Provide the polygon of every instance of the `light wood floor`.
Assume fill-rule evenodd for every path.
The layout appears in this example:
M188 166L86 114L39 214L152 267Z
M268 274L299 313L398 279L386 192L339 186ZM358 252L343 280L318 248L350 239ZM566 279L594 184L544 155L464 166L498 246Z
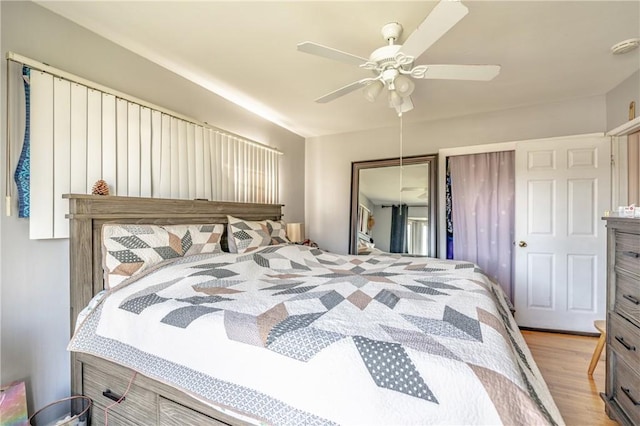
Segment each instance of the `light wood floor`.
M571 426L576 425L618 425L615 421L610 420L604 410L604 404L599 395L600 392L604 392L605 366L605 349L596 368L592 379L588 378L587 371L597 341L596 337L577 336L564 334L530 331L521 331L559 409L567 425Z

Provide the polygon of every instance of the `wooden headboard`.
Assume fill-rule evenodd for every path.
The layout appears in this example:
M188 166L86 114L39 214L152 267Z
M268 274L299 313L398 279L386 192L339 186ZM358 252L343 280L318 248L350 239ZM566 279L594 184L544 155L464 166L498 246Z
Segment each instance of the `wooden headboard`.
M227 215L249 220L280 220L282 216L282 205L209 201L203 200L185 200L75 194L69 194L62 196L69 200L70 240L70 287L71 309L71 331L73 332L77 315L90 301L92 297L104 288L103 280L101 228L104 223L128 223L166 225L173 224L184 224L227 223ZM226 232L222 239L226 241Z

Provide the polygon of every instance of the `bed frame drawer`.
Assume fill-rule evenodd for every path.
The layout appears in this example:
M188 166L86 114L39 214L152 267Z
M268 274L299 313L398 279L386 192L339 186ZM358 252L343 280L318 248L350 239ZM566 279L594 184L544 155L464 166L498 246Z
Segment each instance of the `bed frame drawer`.
M214 419L203 414L199 413L165 398L159 397L158 403L159 425L166 426L180 426L187 425L210 426L227 426L228 424Z
M156 394L136 385L134 380L124 398L120 403L114 404L116 400L124 394L132 377L123 377L117 372L107 373L90 364L85 364L83 372L83 385L85 395L91 398L96 406L101 409L113 405L109 410L109 418L113 414L128 419L136 424L156 423L157 404Z
M104 408L97 405L93 405L91 415L91 426L105 426L107 423L105 423L105 413ZM108 416L108 426L141 426L138 424L130 421L120 416L109 410Z

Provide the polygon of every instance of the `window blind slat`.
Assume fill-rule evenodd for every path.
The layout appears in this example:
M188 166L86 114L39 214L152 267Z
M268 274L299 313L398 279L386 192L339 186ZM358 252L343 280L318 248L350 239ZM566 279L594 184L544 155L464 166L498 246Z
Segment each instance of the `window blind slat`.
M87 102L88 111L87 116L87 184L86 193L90 194L96 181L102 179L102 93L95 90L89 90Z
M210 200L214 200L212 193L212 179L211 144L211 133L209 129L203 129L202 133L203 137L202 145L203 149L202 157L203 163L202 165L203 169L203 198L206 198Z
M54 102L53 145L53 160L54 164L53 168L54 174L53 187L53 212L54 216L53 227L53 238L67 238L69 234L69 225L65 215L68 211L68 199L62 199L62 194L68 193L70 189L70 164L71 108L70 84L67 80L54 79L53 104Z
M162 139L162 114L158 111L152 109L151 118L151 197L160 197L161 154L162 147L161 143Z
M128 102L119 98L116 102L116 149L117 153L116 170L116 180L114 184L115 194L122 196L127 196L129 188L128 177L129 166L128 161Z
M117 152L116 119L116 101L115 96L107 94L102 94L102 170L101 179L105 180L110 186L111 191L117 190L113 185L117 180Z
M31 132L31 152L37 152L39 155L32 155L31 162L31 169L39 172L31 174L30 185L30 238L34 239L45 238L53 238L53 187L50 183L54 180L53 157L53 90L53 76L39 72L32 72L30 77L31 85L31 97L30 102L32 127Z
M70 146L71 159L70 176L70 192L75 193L85 193L87 186L87 113L87 87L76 84L72 84L71 89Z
M180 198L180 190L179 157L178 119L172 117L170 129L171 133L170 140L170 161L171 165L170 170L170 176L171 194L170 198Z
M178 119L178 173L179 191L178 198L185 199L189 198L189 183L188 160L187 131L187 122Z
M161 140L160 169L160 187L159 196L163 198L171 198L171 120L170 116L162 113L161 122L162 131Z
M195 125L191 123L187 123L186 128L186 140L187 156L185 166L187 170L187 177L188 189L186 198L191 199L196 198L196 184L195 151Z
M143 106L140 110L140 195L143 197L151 197L152 193L151 174L151 160L152 156L151 147L151 110Z
M195 126L194 161L195 189L195 198L208 198L205 196L204 183L204 163L203 128L200 126Z
M141 167L140 158L141 154L140 137L140 106L136 104L130 103L128 105L128 195L137 197L140 196L140 165Z

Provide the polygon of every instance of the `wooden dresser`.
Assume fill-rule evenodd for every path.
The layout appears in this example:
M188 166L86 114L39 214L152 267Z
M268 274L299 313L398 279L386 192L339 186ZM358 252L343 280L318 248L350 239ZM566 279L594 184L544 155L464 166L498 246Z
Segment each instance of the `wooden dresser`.
M606 392L602 394L608 415L624 425L640 425L640 218L628 218L611 216L603 218L607 221L607 337L606 368Z

